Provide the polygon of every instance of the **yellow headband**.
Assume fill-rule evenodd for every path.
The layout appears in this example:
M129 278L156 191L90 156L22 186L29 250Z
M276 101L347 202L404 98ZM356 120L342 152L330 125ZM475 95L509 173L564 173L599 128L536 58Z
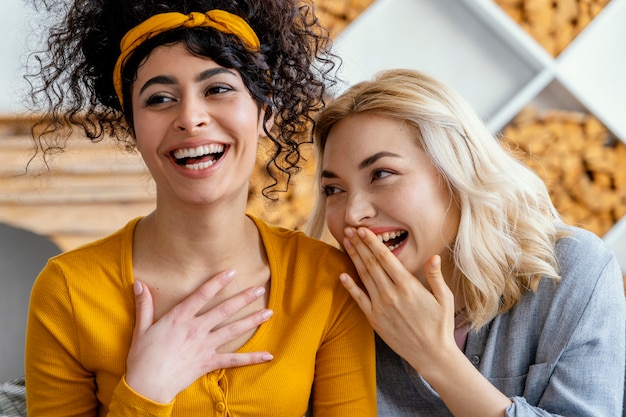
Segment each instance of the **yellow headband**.
M161 33L184 26L188 28L201 27L211 27L223 33L236 35L250 51L259 51L260 43L258 37L245 20L238 16L222 10L211 10L205 13L193 12L188 15L176 12L158 14L151 17L129 31L123 38L120 45L121 53L116 63L113 76L114 87L122 108L124 107L122 92L122 68L126 59L132 54L137 47L147 40Z

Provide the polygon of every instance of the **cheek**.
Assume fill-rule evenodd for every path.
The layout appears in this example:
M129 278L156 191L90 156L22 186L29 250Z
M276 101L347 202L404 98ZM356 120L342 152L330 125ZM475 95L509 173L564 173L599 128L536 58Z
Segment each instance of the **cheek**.
M149 139L151 136L149 133L142 129L141 134L135 134L135 144L138 151L145 159L145 156L150 153L153 146L154 146Z
M136 145L138 149L145 148L150 146L150 138L154 138L159 123L151 123L145 120L145 118L139 118L134 120L134 132Z
M144 163L150 172L154 175L159 159L159 154L158 141L156 136L145 129L144 129L135 134L135 146L137 151L140 155Z
M449 210L446 214L444 225L444 235L448 244L452 244L456 238L460 222L460 211L453 202Z
M338 242L341 243L343 238L343 230L345 226L344 219L344 211L336 204L330 204L326 203L326 222L328 226L329 231Z

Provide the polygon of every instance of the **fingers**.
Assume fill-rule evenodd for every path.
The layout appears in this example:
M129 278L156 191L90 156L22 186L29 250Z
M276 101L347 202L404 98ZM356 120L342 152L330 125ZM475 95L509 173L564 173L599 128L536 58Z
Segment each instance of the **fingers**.
M209 310L198 316L204 318L210 323L212 323L212 330L218 329L222 323L255 301L265 293L265 289L262 287L254 287L245 290L231 297ZM267 309L257 312L265 316L265 320L256 323L257 326L271 317L272 311ZM248 328L240 333L242 333L250 329Z
M153 322L153 317L154 313L152 297L149 288L141 282L136 280L133 284L133 289L135 296L136 322L134 332L136 333L142 333L149 329Z
M356 283L349 275L344 273L340 275L340 282L349 293L358 305L368 318L372 313L372 305L371 301L369 297Z
M424 270L425 276L433 295L442 306L449 305L450 303L454 303L453 295L450 289L446 283L441 271L441 259L439 255L434 255L425 263Z
M233 270L226 270L214 276L196 290L182 302L175 307L175 310L184 315L195 315L213 299L217 293L229 284L233 279L237 272Z
M360 238L356 237L354 229L348 228L345 231L345 236L343 243L344 248L350 257L359 275L359 277L370 295L375 297L381 290L378 286L379 284L375 278L376 271L372 270L375 265L371 263L367 265L365 260L374 258L369 248L361 243Z
M227 325L219 325L212 330L211 333L217 340L222 341L222 344L226 343L251 330L259 326L270 319L273 314L273 311L269 309L263 309L261 310Z
M268 352L252 352L250 353L237 353L221 354L216 356L215 361L216 369L237 367L267 362L273 359L273 355Z
M229 298L207 311L201 314L196 314L195 318L203 323L201 326L209 332L214 339L216 347L220 346L233 340L269 320L273 313L271 309L262 309L244 317L229 323L228 320L259 298L265 293L265 288L261 287L252 287L241 292Z
M395 256L368 228L360 228L357 230L347 228L345 232L347 242L343 242L345 247L360 275L362 279L372 278L381 291L385 288L392 284L397 284L398 279L404 275L406 271L399 260Z
M243 291L221 303L214 312L220 314L218 318L223 320L230 317L250 304L262 296L265 292L265 288L261 287L254 287Z
M232 279L234 273L227 271L213 277L181 302L162 316L158 321L154 322L153 301L148 286L138 281L134 285L136 301L136 324L127 359L127 383L138 393L157 402L169 402L181 391L187 387L200 376L219 368L241 366L269 361L273 356L267 352L253 352L235 353L226 344L251 331L270 319L273 311L263 308L261 303L250 305L266 293L263 287L249 288L218 303L215 297ZM217 295L222 300L226 294ZM165 386L161 381L169 381ZM220 351L221 346L226 352Z

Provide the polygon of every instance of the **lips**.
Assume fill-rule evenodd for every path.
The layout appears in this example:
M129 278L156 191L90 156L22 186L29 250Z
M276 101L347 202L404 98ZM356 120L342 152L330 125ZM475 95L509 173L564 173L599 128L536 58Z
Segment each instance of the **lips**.
M171 152L171 156L177 165L193 170L199 170L208 168L221 158L224 154L225 149L225 145L213 143L190 148L180 148Z

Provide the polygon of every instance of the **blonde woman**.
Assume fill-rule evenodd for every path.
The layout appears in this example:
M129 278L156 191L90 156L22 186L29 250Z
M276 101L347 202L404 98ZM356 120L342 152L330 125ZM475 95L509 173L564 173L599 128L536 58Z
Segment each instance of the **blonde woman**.
M319 179L322 192L310 224L310 233L317 237L324 236L324 225L355 263L362 285L352 273L341 274L341 282L363 310L377 333L377 375L379 416L478 417L574 416L613 417L622 416L625 352L625 310L622 277L614 255L602 241L590 232L563 224L542 181L506 151L459 95L433 78L416 71L398 69L380 73L375 79L354 85L324 109L317 119L314 135L319 156Z

